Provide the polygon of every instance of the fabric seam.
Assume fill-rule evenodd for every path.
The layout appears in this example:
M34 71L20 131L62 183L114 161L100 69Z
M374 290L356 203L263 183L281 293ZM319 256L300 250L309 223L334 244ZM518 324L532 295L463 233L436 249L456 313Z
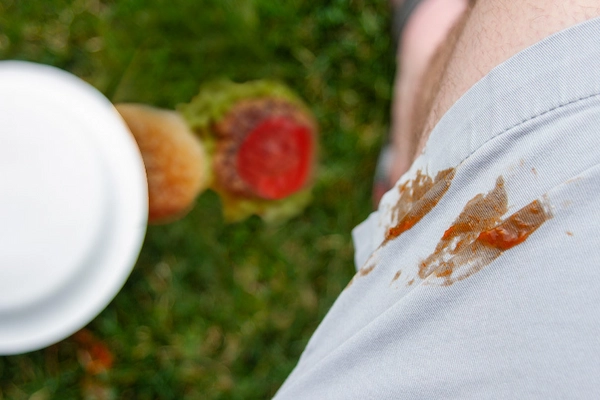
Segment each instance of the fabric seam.
M547 114L557 110L577 103L583 101L588 100L592 98L600 96L600 93L596 93L584 96L559 105L523 120L501 131L489 138L472 151L467 155L457 164L457 168L475 153L485 145L489 142L495 139L511 130L520 126L528 122L536 119Z

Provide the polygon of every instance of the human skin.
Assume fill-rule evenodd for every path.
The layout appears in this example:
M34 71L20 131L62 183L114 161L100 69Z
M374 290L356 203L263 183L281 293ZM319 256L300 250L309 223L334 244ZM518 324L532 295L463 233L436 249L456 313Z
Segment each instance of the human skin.
M456 25L444 39L422 74L422 78L419 86L422 90L415 92L412 107L407 111L411 127L407 132L394 128L393 137L402 137L405 142L409 144L402 153L397 152L392 169L392 179L397 179L408 169L414 160L423 150L430 133L445 113L471 87L495 67L520 51L554 33L581 22L600 16L600 1L580 0L477 0L472 8L468 7L462 18L457 19Z
M389 186L393 185L398 178L410 167L417 143L414 139L414 123L413 112L416 100L422 96L422 88L423 76L437 49L445 40L450 30L467 6L467 0L423 0L413 12L402 33L397 54L397 67L394 90L394 99L392 107L392 142L395 162L391 166Z

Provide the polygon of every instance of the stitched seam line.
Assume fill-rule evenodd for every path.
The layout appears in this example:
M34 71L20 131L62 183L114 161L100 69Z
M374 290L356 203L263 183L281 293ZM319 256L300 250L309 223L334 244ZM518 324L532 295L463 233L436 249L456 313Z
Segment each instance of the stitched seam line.
M507 128L493 136L489 138L474 150L465 157L457 166L464 162L476 152L489 142L494 139L519 126L549 113L573 104L596 97L600 96L600 93L594 93L596 94L589 95L564 103L535 115L521 121Z

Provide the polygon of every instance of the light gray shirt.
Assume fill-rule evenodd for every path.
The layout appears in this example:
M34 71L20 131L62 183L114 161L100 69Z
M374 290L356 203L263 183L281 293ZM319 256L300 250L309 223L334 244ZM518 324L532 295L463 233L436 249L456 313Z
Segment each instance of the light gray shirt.
M279 399L495 399L600 398L600 18L560 32L527 49L497 67L473 87L446 113L431 135L423 154L382 200L379 209L353 231L357 275L343 291L311 339L294 370L274 398Z

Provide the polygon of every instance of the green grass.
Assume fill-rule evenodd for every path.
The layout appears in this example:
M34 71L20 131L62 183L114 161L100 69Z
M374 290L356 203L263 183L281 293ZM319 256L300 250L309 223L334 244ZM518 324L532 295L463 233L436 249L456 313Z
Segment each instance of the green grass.
M114 102L135 101L170 108L190 100L203 82L226 77L238 82L264 78L280 80L294 89L313 110L321 129L320 167L314 191L314 201L302 215L282 225L268 226L256 217L227 226L221 217L219 198L211 191L200 196L192 213L174 224L150 227L137 264L121 293L88 327L115 355L115 364L108 373L96 376L87 375L77 358L77 344L70 339L44 350L18 356L0 357L0 399L69 399L90 398L147 399L263 399L272 396L293 368L312 333L353 274L353 250L349 231L371 212L370 191L376 157L387 130L393 68L387 1L159 0L75 0L0 0L0 59L22 59L58 66L87 80ZM89 391L90 385L107 390L95 397Z

